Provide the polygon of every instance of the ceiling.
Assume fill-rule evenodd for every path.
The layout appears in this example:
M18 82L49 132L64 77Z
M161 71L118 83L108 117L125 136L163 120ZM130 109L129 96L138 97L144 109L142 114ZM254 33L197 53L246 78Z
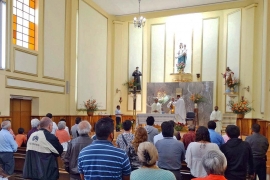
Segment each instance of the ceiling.
M149 12L165 10L180 8L196 6L211 4L221 3L235 1L240 1L238 0L141 0L141 12ZM118 16L131 14L138 13L139 9L139 4L138 0L92 0L108 13L112 15L116 15Z

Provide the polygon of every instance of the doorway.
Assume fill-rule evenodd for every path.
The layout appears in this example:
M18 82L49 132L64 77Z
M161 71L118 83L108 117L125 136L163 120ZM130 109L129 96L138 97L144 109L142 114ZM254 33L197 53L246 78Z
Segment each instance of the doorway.
M31 128L31 106L32 102L31 100L17 99L10 99L10 113L12 124L12 129L16 135L19 127L24 128L25 133L27 133Z

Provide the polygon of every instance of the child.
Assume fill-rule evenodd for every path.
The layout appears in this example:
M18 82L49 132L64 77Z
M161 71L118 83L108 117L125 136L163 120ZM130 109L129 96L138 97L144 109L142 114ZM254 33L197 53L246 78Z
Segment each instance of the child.
M19 128L18 130L18 134L15 136L15 140L17 143L19 148L20 147L26 147L26 145L27 139L25 134L24 133L24 129L23 128Z

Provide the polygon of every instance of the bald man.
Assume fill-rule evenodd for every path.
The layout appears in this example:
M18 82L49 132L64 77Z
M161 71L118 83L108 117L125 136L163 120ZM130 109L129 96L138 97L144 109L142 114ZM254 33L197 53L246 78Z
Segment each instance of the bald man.
M23 172L23 177L29 179L46 179L55 180L59 179L59 172L58 168L57 157L61 155L64 149L55 135L51 134L53 127L53 121L47 117L43 117L40 122L40 130L32 133L27 143L26 156Z

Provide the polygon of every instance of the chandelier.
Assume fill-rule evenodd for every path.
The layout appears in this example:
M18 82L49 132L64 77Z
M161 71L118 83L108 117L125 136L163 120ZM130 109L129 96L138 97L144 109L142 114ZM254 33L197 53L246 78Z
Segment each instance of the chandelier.
M140 16L140 4L141 0L137 0L139 1L139 17L137 18L138 17L134 17L133 24L134 22L134 26L140 28L144 26L145 24L146 19L142 16Z

